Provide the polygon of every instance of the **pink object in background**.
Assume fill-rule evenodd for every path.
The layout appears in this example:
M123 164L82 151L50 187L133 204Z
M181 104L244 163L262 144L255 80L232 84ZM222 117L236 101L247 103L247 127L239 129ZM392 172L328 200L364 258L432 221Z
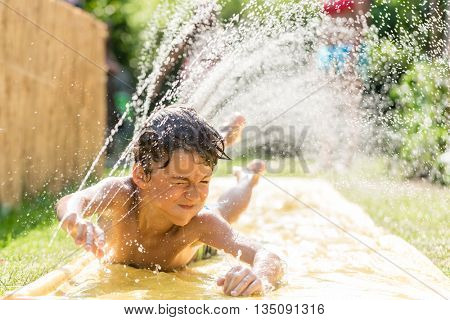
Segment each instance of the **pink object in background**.
M324 5L324 11L328 14L332 16L338 14L348 12L352 12L355 6L355 2L352 0L330 0L332 1L327 1Z

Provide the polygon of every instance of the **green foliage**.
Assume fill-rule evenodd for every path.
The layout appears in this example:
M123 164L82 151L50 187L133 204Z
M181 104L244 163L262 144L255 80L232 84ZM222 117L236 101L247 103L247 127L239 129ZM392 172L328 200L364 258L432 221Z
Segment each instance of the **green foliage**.
M132 71L135 76L139 76L139 62L144 58L147 60L154 58L155 48L149 53L145 57L141 57L141 52L142 48L146 49L144 43L150 41L156 41L156 46L158 46L171 17L169 12L173 12L173 6L190 6L186 3L193 3L195 1L185 0L85 0L83 6L85 10L91 13L98 18L108 24L110 36L110 47L121 64ZM219 18L223 21L227 21L240 12L247 5L252 1L249 0L218 0L221 9ZM144 35L144 31L150 22L156 24L152 30L155 34L150 36L153 39L147 39L150 35ZM276 3L280 4L297 1L293 0L277 0ZM157 12L158 5L162 5L167 12ZM266 2L259 0L257 2L262 5ZM160 14L162 17L155 17L154 13ZM149 65L148 61L144 61L145 65ZM306 4L310 3L305 1Z
M379 37L388 38L397 38L407 34L413 35L418 47L423 51L431 48L433 44L435 33L439 31L432 27L431 24L436 24L438 20L444 20L444 17L439 17L439 12L443 13L447 7L447 0L424 1L422 0L374 0L372 4L371 12L373 25L377 28Z
M221 6L220 17L219 15L220 20L227 22L234 18L238 13L240 19L244 19L250 15L258 15L261 19L264 15L277 16L283 19L288 18L285 16L279 16L279 9L286 5L296 4L300 6L302 11L301 15L306 18L317 16L321 7L320 2L316 2L308 0L271 0L270 2L262 0L217 0L217 3ZM299 12L292 14L300 14Z
M382 141L382 148L400 160L402 171L409 177L426 177L433 181L450 184L449 173L440 159L441 155L448 149L449 141L448 77L449 77L448 61L437 63L443 53L437 41L445 35L444 31L447 27L443 14L448 2L442 0L430 1L413 0L401 1L375 0L371 12L373 25L367 41L369 64L365 81L365 86L369 94L378 96L372 107L376 122L387 127L386 134Z
M410 33L414 31L417 26L425 22L427 7L426 9L427 2L420 0L410 0L402 1L396 0L392 1L380 0L373 1L371 12L373 23L379 29L379 35L383 37L394 36L406 32Z
M447 26L444 13L447 6L447 1L442 0L430 1L414 0L398 1L377 0L372 3L371 12L372 28L368 35L367 43L370 62L368 73L369 78L367 82L373 91L380 93L387 93L392 83L398 82L401 76L417 61L425 59L434 59L442 54L438 49L438 43L443 44L439 39L445 38L445 30Z
M240 12L242 8L243 4L244 1L240 0L221 0L217 2L221 5L222 8L220 17L223 21L227 21Z
M367 41L368 51L368 56L369 64L367 68L367 77L368 77L366 85L373 91L384 94L388 92L392 84L397 83L401 76L409 69L420 54L417 50L417 47L406 45L401 45L397 42L387 39L380 39L376 36Z
M394 146L397 155L402 162L404 171L411 177L427 177L444 184L450 184L450 173L440 158L450 145L450 134L449 81L450 75L448 63L418 63L403 76L399 84L392 87L390 91L390 97L398 107L394 110L391 125L397 137L397 142Z
M160 1L158 0L85 0L84 9L90 12L103 21L108 24L110 35L110 45L118 60L122 65L132 70L136 76L138 73L138 59L142 45L142 40L141 33L148 23L152 13Z

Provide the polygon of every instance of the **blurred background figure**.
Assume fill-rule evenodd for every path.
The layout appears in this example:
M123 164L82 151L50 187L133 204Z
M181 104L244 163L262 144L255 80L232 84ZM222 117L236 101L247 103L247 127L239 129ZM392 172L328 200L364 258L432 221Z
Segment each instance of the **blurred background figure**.
M319 66L326 71L334 70L338 74L352 72L356 71L360 72L363 70L353 70L352 66L361 69L367 64L367 59L364 52L364 46L362 43L362 38L364 31L367 27L367 19L371 4L371 0L325 0L323 6L323 10L331 19L330 23L326 23L325 38L326 45L319 50Z
M367 21L371 4L371 0L324 0L322 10L326 15L321 32L323 45L319 47L318 56L318 65L320 69L330 73L334 73L339 76L338 91L345 94L344 104L338 108L349 115L350 122L348 126L354 132L346 142L351 152L347 152L342 163L336 163L332 145L324 141L321 150L319 167L328 169L332 167L336 169L350 166L359 142L357 137L359 136L357 122L360 117L359 113L362 97L362 85L367 73L368 60L363 38L368 26Z

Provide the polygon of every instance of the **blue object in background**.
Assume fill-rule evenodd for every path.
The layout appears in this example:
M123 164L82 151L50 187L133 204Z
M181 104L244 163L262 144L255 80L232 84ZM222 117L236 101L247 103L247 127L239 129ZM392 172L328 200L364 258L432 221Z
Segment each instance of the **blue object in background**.
M330 45L321 47L318 53L319 67L324 70L329 71L334 69L338 75L343 72L345 65L350 58L350 53L352 49L352 45L342 44L337 45Z
M327 71L334 70L338 74L342 74L346 68L346 64L349 62L353 48L353 44L340 44L338 45L329 45L321 47L318 52L318 60L320 69ZM362 43L358 49L358 53L357 70L360 76L364 78L367 73L368 60L367 56L366 45Z

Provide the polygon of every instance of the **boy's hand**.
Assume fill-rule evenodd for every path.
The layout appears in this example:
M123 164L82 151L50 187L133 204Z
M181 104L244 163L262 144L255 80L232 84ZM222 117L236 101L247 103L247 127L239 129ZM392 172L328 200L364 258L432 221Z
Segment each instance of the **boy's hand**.
M248 296L255 293L263 294L263 284L260 278L254 274L254 272L249 268L240 266L236 266L231 269L225 276L218 279L216 283L220 286L223 286L223 290L225 294L235 296Z
M102 229L96 225L84 219L79 218L77 214L69 214L65 216L63 222L62 227L74 238L76 245L83 245L86 251L90 251L100 259L104 254L103 248L105 240L104 237L104 233Z

